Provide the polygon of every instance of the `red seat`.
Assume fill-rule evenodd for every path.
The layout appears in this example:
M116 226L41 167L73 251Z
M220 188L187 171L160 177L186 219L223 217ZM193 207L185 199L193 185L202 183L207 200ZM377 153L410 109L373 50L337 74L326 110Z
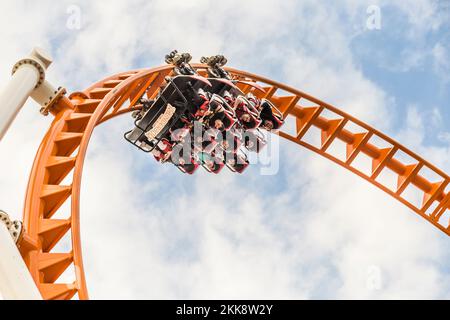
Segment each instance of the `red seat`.
M246 156L242 154L235 154L233 155L234 159L234 163L230 162L228 158L227 161L226 165L232 172L242 174L248 167L250 163L249 162Z

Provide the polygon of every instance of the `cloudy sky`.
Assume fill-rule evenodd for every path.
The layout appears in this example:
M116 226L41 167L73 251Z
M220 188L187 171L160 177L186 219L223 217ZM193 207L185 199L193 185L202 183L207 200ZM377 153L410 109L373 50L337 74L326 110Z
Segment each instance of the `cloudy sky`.
M240 177L224 171L219 177L200 172L193 177L182 176L174 167L158 164L123 141L122 133L131 128L132 120L126 116L97 128L91 143L83 179L82 200L82 228L84 257L91 298L188 299L243 298L296 299L382 299L405 298L450 299L449 238L409 210L366 182L320 157L286 142L280 143L280 168L276 175L263 176L257 164ZM164 54L175 48L191 52L197 60L203 55L222 53L229 57L230 65L289 84L337 106L394 137L444 170L450 173L450 45L450 4L449 0L379 1L374 0L308 1L231 0L222 2L201 0L55 1L0 1L0 86L8 81L12 65L36 45L46 48L56 60L47 74L51 81L72 91L80 90L111 74L132 69L162 65ZM52 119L39 116L35 103L27 103L0 147L0 206L17 219L21 218L25 188L35 152ZM379 12L381 21L374 25L373 14Z

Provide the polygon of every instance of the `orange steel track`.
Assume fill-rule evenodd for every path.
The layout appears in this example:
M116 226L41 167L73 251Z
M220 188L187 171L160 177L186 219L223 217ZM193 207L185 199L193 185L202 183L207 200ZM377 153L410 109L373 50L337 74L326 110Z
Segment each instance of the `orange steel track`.
M83 264L80 234L80 192L83 166L90 138L96 126L119 115L138 109L137 102L145 92L150 99L156 95L166 76L173 74L170 65L157 68L133 71L116 75L96 83L83 92L77 92L59 102L53 113L55 117L37 152L27 189L24 211L24 223L26 232L20 245L22 255L44 299L88 299L88 295ZM258 91L252 86L241 84L241 89L246 93L251 91L260 98L270 99L284 114L286 118L292 118L296 125L294 133L278 132L280 136L317 153L349 170L373 184L407 206L449 236L450 228L447 215L450 204L450 194L446 189L450 181L448 175L385 135L334 107L293 88L256 75L228 68L234 78L257 83L266 92ZM423 194L423 199L419 205L411 203L401 196L412 185ZM396 188L391 189L377 178L387 169L398 176ZM372 167L369 174L352 165L361 154L371 159ZM345 146L345 156L340 158L328 152L338 140ZM59 283L58 278L68 270L73 270L74 283ZM64 251L54 249L67 235L71 237L71 248ZM305 137L316 132L320 141L318 146L306 141ZM435 181L425 178L422 170L434 171ZM400 153L407 154L412 161L404 163L396 156ZM205 74L205 65L193 65L201 74ZM69 209L65 217L61 212L65 203ZM384 147L378 147L374 140L383 141ZM352 126L359 129L351 130Z

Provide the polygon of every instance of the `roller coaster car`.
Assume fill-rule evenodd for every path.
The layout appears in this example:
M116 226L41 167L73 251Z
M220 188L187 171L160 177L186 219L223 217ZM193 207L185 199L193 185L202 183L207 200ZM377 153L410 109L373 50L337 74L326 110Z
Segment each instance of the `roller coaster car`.
M245 100L245 105L248 110L261 121L260 116L260 112L255 104L247 98L243 96L241 97L240 97L244 102Z
M222 131L228 131L237 123L237 119L236 114L234 110L226 101L226 100L217 94L213 94L210 100L210 104L215 103L221 106L222 108L223 115L220 119L224 125ZM215 119L213 115L212 120Z
M244 87L248 87L253 89L252 90L260 91L260 92L264 94L266 93L265 89L255 82L254 81L250 81L237 79L232 82L236 85L240 85Z
M214 151L218 144L217 137L219 131L211 129L206 130L204 126L200 136L194 136L194 132L191 132L192 149L194 153L202 153L202 152L210 154Z
M242 135L241 135L235 130L231 131L230 129L230 131L222 133L222 140L221 149L226 153L237 153L237 152L240 148L242 144Z
M241 174L247 169L250 164L247 157L244 153L234 153L232 154L226 154L226 165L232 172Z
M152 152L152 153L155 158L157 162L164 163L170 161L171 155L173 150L174 144L170 142L170 141L166 139L162 139L160 143L156 146Z
M202 165L204 169L210 173L217 174L219 174L225 166L224 162L223 155L216 154L214 153L211 154L203 152L198 154L198 158L201 165Z
M227 79L217 78L208 78L208 80L211 84L210 91L212 93L214 93L222 97L223 97L225 92L227 91L236 97L244 94L235 84L235 83Z
M267 142L262 132L258 129L256 130L246 131L243 135L244 145L246 149L252 152L258 153L262 151L267 144Z
M196 172L200 165L195 156L192 152L190 148L186 148L185 142L181 142L174 145L172 149L171 157L170 158L170 162L182 172L186 174L192 175Z
M250 130L258 128L262 122L256 110L254 110L253 105L243 96L236 97L234 109L238 120L240 124L244 130ZM249 119L243 119L247 117Z
M135 128L125 134L125 139L137 147L145 152L149 152L153 151L158 143L164 138L170 135L169 131L174 125L178 123L183 115L191 113L192 107L192 93L201 88L204 89L211 86L208 80L199 76L192 76L182 75L167 79L167 85L142 118L135 121Z
M182 172L186 174L192 175L197 171L200 166L199 162L194 158L192 157L190 157L189 161L185 162L182 160L178 162L182 162L174 165Z
M186 174L192 175L197 171L200 166L199 164L194 161L196 160L193 160L189 163L188 163L181 165L177 165L177 168L182 172Z
M261 125L260 127L269 131L274 130L278 130L284 123L284 119L283 115L279 109L272 103L268 100L266 99L262 99L260 105L260 109L259 116L262 121ZM273 124L272 129L270 129L265 126L266 122L267 121L269 121Z
M171 141L178 142L184 141L184 140L190 133L191 128L182 127L184 128L178 128L175 130L171 130L171 135L170 133Z

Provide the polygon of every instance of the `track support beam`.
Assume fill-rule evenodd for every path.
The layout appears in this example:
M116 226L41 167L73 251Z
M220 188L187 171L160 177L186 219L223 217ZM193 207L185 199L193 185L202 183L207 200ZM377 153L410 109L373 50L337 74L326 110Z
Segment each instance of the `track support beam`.
M16 240L11 232L11 223L5 213L0 212L3 218L0 222L0 251L1 255L0 264L0 298L8 300L43 300L30 273L16 245Z
M45 78L45 72L52 62L52 58L40 48L35 48L32 52L29 57L23 59L18 61L13 68L12 77L9 82L0 93L0 141L2 139L18 114L30 96L41 106L40 112L44 115L48 115L56 105L59 100L63 97L66 92L64 88L54 88Z

